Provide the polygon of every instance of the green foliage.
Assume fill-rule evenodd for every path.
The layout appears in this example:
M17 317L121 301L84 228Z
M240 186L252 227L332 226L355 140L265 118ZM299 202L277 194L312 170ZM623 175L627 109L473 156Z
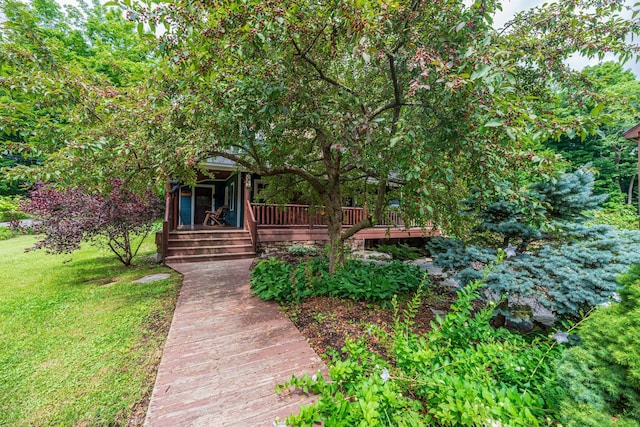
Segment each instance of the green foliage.
M315 247L302 246L292 245L287 250L288 253L293 255L300 256L308 256L306 255L314 256L318 254L318 249Z
M630 70L624 70L622 63L606 62L595 66L585 68L581 74L583 88L580 92L584 94L591 93L592 100L569 108L565 108L575 93L564 93L561 101L554 106L563 116L589 114L596 108L602 111L596 115L600 121L598 132L585 138L580 138L572 134L558 139L549 139L543 143L576 167L590 162L595 173L594 189L597 194L609 194L609 199L620 205L624 200L632 204L634 193L633 187L629 196L629 187L634 183L637 172L637 156L633 151L637 145L637 141L627 140L622 136L623 132L637 124L637 112L640 105L640 84Z
M375 248L375 250L384 253L386 253L392 256L394 260L404 261L417 259L421 256L420 252L418 248L411 247L406 244L399 244L397 245L381 245Z
M593 195L594 175L586 168L582 168L573 173L566 173L540 182L528 183L526 188L518 188L512 183L504 182L496 184L491 191L474 190L472 197L462 202L468 215L473 215L479 223L476 231L496 233L502 236L502 245L507 246L515 242L521 250L525 250L531 241L541 239L545 233L553 231L555 222L584 222L586 212L598 208L607 195Z
M19 232L7 227L0 227L0 241L2 240L6 240L17 236L20 234Z
M84 183L86 187L104 189L113 177L126 179L129 188L144 187L155 181L160 172L150 159L144 159L145 148L133 149L140 118L136 111L147 107L142 98L148 92L142 81L148 77L151 69L151 45L137 36L134 23L124 17L120 11L107 9L98 2L61 6L53 0L0 0L0 15L6 18L0 25L0 151L19 161L11 166L8 176L16 182L54 182L58 185L75 186Z
M615 203L606 203L603 209L593 212L593 218L588 224L600 224L613 226L622 229L633 230L637 230L639 220L637 208L630 205Z
M640 342L637 338L640 334L640 265L634 265L628 273L619 277L621 301L606 308L599 308L579 327L578 331L582 344L567 351L558 364L558 375L568 392L564 407L566 416L575 416L579 414L586 419L587 415L598 414L598 419L610 419L605 425L614 425L610 417L625 417L630 425L640 425Z
M251 273L251 287L254 293L264 300L275 300L281 303L297 302L308 296L327 295L338 298L345 298L390 304L392 297L398 294L405 294L414 290L419 286L422 273L419 267L405 264L396 261L383 265L354 261L349 261L332 275L328 271L327 259L316 258L293 265L289 264L277 259L262 260Z
M20 196L0 196L0 222L7 222L27 218L28 216L22 211L20 207L22 199Z
M302 263L297 266L292 265L275 258L260 261L251 272L251 288L253 292L265 301L274 300L280 303L295 302L299 302L300 300L313 294L314 292L310 282L311 277L304 274L307 272L313 273L312 267L312 263Z
M419 426L430 425L453 426L503 425L518 426L534 426L551 424L561 394L552 365L561 352L555 343L539 338L527 339L503 330L495 330L488 324L494 306L489 306L476 314L471 302L478 297L480 282L475 282L457 294L459 298L445 318L438 317L431 332L421 337L412 332L411 327L421 301L421 287L402 314L397 314L394 328L387 336L387 358L383 359L367 350L366 342L349 342L342 350L342 354L335 354L329 368L330 382L318 375L311 377L293 378L284 384L283 388L295 387L319 395L317 402L301 409L299 413L288 418L287 424L296 426L322 422L326 425L398 426Z

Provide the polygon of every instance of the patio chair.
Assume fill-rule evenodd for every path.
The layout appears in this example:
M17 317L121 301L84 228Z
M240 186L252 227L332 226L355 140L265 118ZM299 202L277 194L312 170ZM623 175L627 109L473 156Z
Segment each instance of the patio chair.
M226 224L224 220L228 211L228 207L225 205L214 211L208 211L210 210L205 211L206 215L204 220L203 225L211 225L213 226L218 225L222 226Z

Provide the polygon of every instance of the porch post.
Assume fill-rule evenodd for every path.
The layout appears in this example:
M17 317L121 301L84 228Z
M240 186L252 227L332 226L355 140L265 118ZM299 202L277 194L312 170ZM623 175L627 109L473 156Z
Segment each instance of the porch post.
M243 205L245 210L251 208L250 201L251 200L250 196L252 185L252 176L250 173L246 173L245 176L244 196L242 205ZM249 229L249 223L248 219L249 212L244 212L244 229L247 230Z

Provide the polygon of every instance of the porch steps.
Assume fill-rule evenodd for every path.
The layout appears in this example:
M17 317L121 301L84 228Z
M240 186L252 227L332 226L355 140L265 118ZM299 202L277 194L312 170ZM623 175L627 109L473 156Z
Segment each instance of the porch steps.
M193 262L199 262L221 260L228 260L254 257L255 255L249 232L245 230L213 229L209 230L174 231L169 234L167 253L165 262L170 263Z

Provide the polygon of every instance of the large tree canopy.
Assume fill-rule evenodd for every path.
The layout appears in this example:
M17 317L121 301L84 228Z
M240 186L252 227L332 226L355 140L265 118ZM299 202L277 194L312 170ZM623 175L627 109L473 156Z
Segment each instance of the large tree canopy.
M596 128L597 99L570 89L569 105L586 105L595 114L560 118L550 107L564 88L578 87L579 79L564 63L572 54L595 56L610 52L625 60L635 55L637 47L624 41L638 27L621 17L622 1L580 0L548 4L520 14L500 30L492 27L492 14L501 7L499 1L336 1L186 1L134 3L124 0L120 4L141 31L163 23L164 32L158 43L166 61L158 66L158 75L134 94L105 93L92 99L96 114L85 121L86 129L69 139L53 159L58 168L87 172L77 165L89 159L131 175L194 178L189 168L214 155L230 158L248 170L273 178L274 189L278 183L307 192L312 202L324 205L331 242L331 265L341 262L341 244L356 231L381 219L391 188L402 191L401 206L406 221L433 221L448 232L459 226L458 201L466 196L472 183L491 191L496 178L521 180L530 173L550 172L551 161L534 153L542 140L570 132L585 137ZM355 197L370 207L371 217L348 230L342 230L342 197Z
M473 183L491 187L496 175L506 176L533 167L531 152L543 139L570 131L586 137L595 127L595 116L559 118L547 106L559 96L559 88L578 81L564 63L569 56L578 53L589 56L612 52L627 60L637 51L624 40L636 27L620 17L621 2L578 1L553 3L518 15L502 30L492 29L492 17L501 2L480 0L468 5L461 1L370 2L366 1L286 2L245 0L236 2L176 2L133 7L132 16L141 21L162 22L167 26L161 44L173 66L171 80L175 91L165 93L175 110L173 125L184 138L175 148L188 150L194 161L214 155L224 156L261 175L286 177L287 185L302 181L325 208L335 262L340 262L338 247L353 233L381 217L391 179L402 185L402 208L406 219L432 219L447 230L456 225L458 201ZM347 188L358 188L360 197L371 197L373 216L347 231L342 231L340 204ZM576 95L569 102L595 106L594 100Z

